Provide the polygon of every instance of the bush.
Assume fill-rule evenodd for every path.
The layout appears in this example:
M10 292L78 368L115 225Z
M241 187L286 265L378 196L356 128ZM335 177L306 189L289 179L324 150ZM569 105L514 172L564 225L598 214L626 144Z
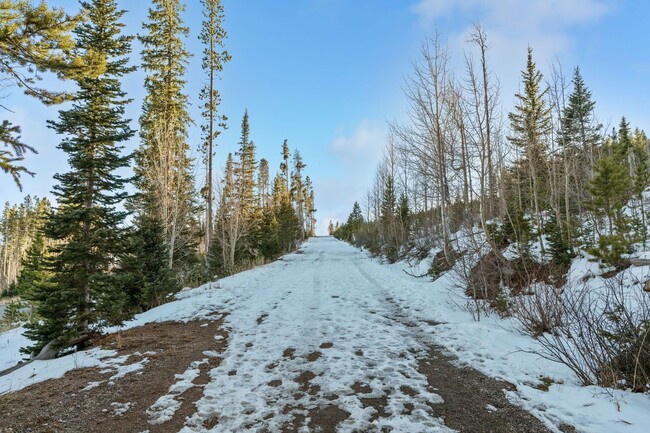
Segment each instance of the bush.
M513 297L512 301L514 314L515 318L519 321L526 333L536 338L546 333L554 333L562 324L564 313L564 307L562 294L563 290L551 285L542 283L532 285L530 294Z
M598 241L598 246L596 247L590 248L588 252L606 264L616 267L618 269L622 268L626 266L626 261L622 259L622 255L631 252L631 243L621 235L601 235Z
M597 293L587 286L580 289L574 288L565 290L563 298L563 317L552 333L544 333L539 336L540 349L536 353L544 358L561 363L569 367L585 385L596 384L607 387L630 389L637 392L650 392L650 294L643 291L639 283L631 287L626 286L623 275L619 275L606 281L603 292Z

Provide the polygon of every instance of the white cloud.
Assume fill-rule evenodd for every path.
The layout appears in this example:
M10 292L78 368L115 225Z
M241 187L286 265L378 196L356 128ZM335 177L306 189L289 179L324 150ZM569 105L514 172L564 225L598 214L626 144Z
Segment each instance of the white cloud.
M373 169L382 156L386 138L386 126L383 124L366 120L362 120L350 135L342 135L334 139L330 145L330 149L338 159L342 161L348 167L355 167L371 165Z
M320 235L326 235L329 221L345 223L355 201L363 202L363 198L373 176L378 163L383 156L387 133L387 125L382 122L367 120L362 120L353 128L347 131L341 130L338 136L331 141L329 148L331 153L339 163L339 171L333 167L331 176L314 179L318 223L316 232Z
M468 13L478 13L491 23L507 27L523 29L538 28L556 28L571 25L591 22L602 17L611 8L602 0L463 0L421 0L411 8L413 12L419 15L428 22L455 12Z
M437 19L453 17L457 18L463 27L455 34L447 35L453 63L458 67L463 60L463 53L468 47L466 40L473 23L479 21L486 31L488 40L490 64L502 85L502 97L507 106L518 88L520 79L520 72L525 66L527 46L531 46L534 51L534 60L543 72L548 71L549 65L559 58L563 62L565 71L569 73L574 66L570 55L574 46L570 31L577 26L586 25L598 21L613 8L606 0L420 0L410 10L420 16L422 25L426 32L430 32L434 27Z

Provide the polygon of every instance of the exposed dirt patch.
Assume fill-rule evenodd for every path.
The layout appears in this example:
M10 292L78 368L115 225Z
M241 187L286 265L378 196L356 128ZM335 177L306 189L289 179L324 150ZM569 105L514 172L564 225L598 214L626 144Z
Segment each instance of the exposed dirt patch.
M178 323L174 322L154 323L103 337L93 343L117 351L119 355L150 352L156 352L146 356L149 360L139 372L129 374L109 385L107 380L113 373L100 374L98 369L82 369L71 371L62 378L46 381L17 392L0 396L0 409L3 430L14 433L30 432L34 433L65 432L129 433L147 430L151 433L177 431L183 428L185 417L196 412L194 404L202 395L201 385L209 382L209 371L219 365L221 358L209 358L209 364L200 365L200 375L192 382L197 385L177 397L182 404L172 419L160 425L150 425L145 411L161 396L167 394L169 388L176 380L175 375L183 373L194 361L206 358L204 351L223 351L227 343L227 332L220 329L223 319L212 322L198 322ZM116 406L111 403L129 404L128 409L121 415L116 414ZM82 391L89 383L103 381L99 385L86 391ZM131 363L140 358L132 356L127 363ZM217 341L213 337L218 334L225 337Z
M282 356L285 358L294 359L295 348L288 348L284 350Z
M300 390L304 392L308 392L311 394L317 393L320 389L320 385L313 385L309 383L317 376L313 372L309 371L304 371L295 379L295 383L296 382L300 384Z
M319 347L319 348L324 349L332 348L333 347L333 343L329 342L323 342Z
M317 360L321 357L322 353L318 351L314 351L307 356L307 361L309 362L313 362Z
M419 360L419 371L426 376L433 392L443 397L444 403L431 405L434 414L443 418L446 426L463 432L482 433L548 433L549 431L539 420L526 411L513 405L506 399L503 390L514 390L515 386L509 383L490 378L475 370L468 368L460 368L450 363L453 359L432 348L427 359ZM488 404L496 408L496 411L489 411L485 408Z
M256 323L259 325L261 325L265 320L268 316L268 315L269 314L265 313L256 319Z
M411 388L411 387L403 385L403 386L400 387L400 391L406 395L413 397L418 395L418 392Z
M467 296L477 299L485 299L493 302L498 299L502 292L502 285L509 286L513 295L525 294L526 289L534 283L542 282L560 289L566 282L568 268L546 263L540 263L530 259L518 258L504 262L492 251L480 258L476 265L472 268L468 286L465 291Z
M372 398L359 398L364 408L370 407L374 408L376 412L370 417L370 422L373 422L379 418L387 417L388 413L385 410L388 404L388 398L384 394L384 396Z
M314 431L320 431L324 433L330 432L335 433L337 425L349 417L350 413L334 405L329 405L324 407L316 409L310 413L311 420L309 423L309 427Z
M371 387L368 385L364 383L360 382L356 382L350 387L356 392L354 393L363 394L371 393L372 391Z

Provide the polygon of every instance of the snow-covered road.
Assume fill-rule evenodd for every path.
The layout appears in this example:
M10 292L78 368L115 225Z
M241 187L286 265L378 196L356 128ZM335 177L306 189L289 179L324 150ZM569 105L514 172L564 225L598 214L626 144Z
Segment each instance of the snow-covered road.
M225 282L223 288L239 292L228 309L227 321L231 326L228 349L221 355L225 361L212 373L213 381L206 386L195 421L198 426L202 418L219 415L219 431L243 431L249 427L253 431L263 426L272 430L286 424L297 413L333 404L351 415L337 427L342 431L368 431L377 411L360 399L387 398L386 417L376 420L375 428L390 427L402 432L448 431L427 405L441 402L441 398L430 391L426 377L418 372L418 356L425 356L430 325L409 315L409 308L422 310L425 305L398 307L393 293L405 290L403 280L394 278L395 273L369 261L365 256L349 246L331 238L321 238L308 242L300 253L286 256L277 263ZM409 403L415 406L406 415ZM365 393L354 392L360 386Z
M123 406L138 419L149 422L149 432L169 431L166 421L180 418L181 432L391 432L395 433L446 432L451 425L462 431L544 432L542 424L508 402L526 408L552 432L569 431L563 425L574 425L578 432L638 433L647 431L650 420L650 396L581 386L569 369L533 354L537 342L517 331L517 322L492 316L475 321L465 307L467 300L451 272L432 283L428 278L417 279L404 273L405 263L385 265L347 244L331 238L313 238L296 253L290 254L273 263L177 294L176 300L139 315L124 328L133 328L153 322L225 319L216 344L198 340L193 343L204 356L178 368L185 373L170 378L173 384L151 407ZM146 357L136 365L114 351L97 348L49 361L37 361L0 379L0 396L83 367L99 367L123 376L136 370L146 382L149 373ZM19 357L18 348L26 343L19 329L0 335L0 360L9 365ZM180 409L183 391L199 386L200 396L186 418ZM454 365L467 365L490 377L508 381L517 387L502 391L507 385ZM202 367L209 376L194 385ZM451 365L447 354L457 358Z

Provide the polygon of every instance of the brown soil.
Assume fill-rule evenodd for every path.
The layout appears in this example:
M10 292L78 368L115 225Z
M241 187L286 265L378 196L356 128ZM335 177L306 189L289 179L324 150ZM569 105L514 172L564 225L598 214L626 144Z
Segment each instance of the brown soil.
M438 349L431 349L428 357L419 361L419 369L422 374L426 375L433 392L441 396L444 402L440 404L431 405L432 409L436 416L443 418L446 426L463 432L482 433L545 433L549 431L541 422L525 410L511 404L507 399L503 390L513 390L517 388L510 383L490 378L473 369L467 368L460 368L452 364L453 358L443 355ZM487 410L488 405L495 407L496 411Z
M90 368L71 371L62 378L46 381L14 393L0 396L0 432L5 433L87 432L130 433L148 430L152 433L178 431L183 427L185 418L195 412L194 403L202 396L202 385L209 381L209 370L219 365L221 358L209 358L209 363L200 366L201 375L194 380L195 385L177 398L182 404L172 419L160 425L149 424L146 410L161 396L167 394L169 388L175 381L175 374L182 374L194 361L206 358L203 352L209 350L220 352L225 349L227 342L227 332L221 328L222 319L211 322L193 322L185 323L167 322L150 324L104 337L95 344L117 351L119 355L152 352L156 354L144 355L150 360L140 372L130 373L108 385L107 380L113 373L101 374L98 369ZM130 403L129 409L122 415L116 415L113 403ZM100 385L86 391L82 391L89 383L103 381ZM140 360L142 356L132 355L127 362L131 363ZM221 335L225 338L216 342L215 335Z
M131 373L109 385L106 380L113 373L101 374L98 369L82 369L69 372L64 378L43 382L18 392L0 397L0 433L91 432L129 433L147 430L151 433L176 432L184 426L185 419L196 412L195 402L201 398L204 385L210 381L209 372L220 364L221 358L209 358L209 363L200 365L200 375L193 381L195 385L176 398L182 404L171 420L159 425L149 424L146 410L175 383L175 374L183 373L194 361L206 358L203 351L224 352L228 336L221 319L213 322L167 323L152 324L105 337L99 342L103 347L116 349L120 355L149 352L149 361L141 372ZM522 409L509 403L502 390L515 390L514 385L487 377L472 369L458 367L437 348L431 348L429 353L419 361L419 371L426 376L432 391L443 398L443 403L429 405L431 414L444 420L445 425L460 432L483 433L548 432L541 422ZM319 385L312 383L316 376L312 371L306 370L297 374L293 379L300 387L294 398L300 399L306 396L321 401L319 406L309 410L297 403L277 402L285 406L282 413L291 415L292 420L282 427L281 431L287 433L299 432L305 425L312 431L335 433L339 424L351 416L338 402L339 397L333 394L323 395ZM382 395L370 397L372 389L367 383L357 382L351 387L364 406L375 409L372 421L387 417L389 390L383 390ZM128 403L132 406L122 415L116 415L112 403ZM218 416L203 422L203 428L209 429L219 424ZM417 391L407 386L401 386L400 391L408 396L417 397ZM81 391L89 382L103 380L102 384L87 391ZM416 407L413 403L405 403L403 415L410 415ZM323 362L320 351L308 355L315 362ZM283 355L288 358L296 357L295 348L288 348ZM282 380L269 381L269 386L282 386ZM140 360L142 356L132 355L128 363ZM215 341L214 335L223 335L223 340ZM329 342L319 346L325 349L332 346ZM567 426L561 429L569 433L572 429ZM238 374L234 369L225 374ZM277 366L272 364L266 367L272 369Z
M502 263L494 252L490 250L489 254L484 255L472 269L465 294L476 299L496 300L501 294L502 283L510 288L513 295L525 294L525 290L533 284L540 282L559 288L566 283L568 269L557 265L543 263L539 263L531 259L519 258Z

